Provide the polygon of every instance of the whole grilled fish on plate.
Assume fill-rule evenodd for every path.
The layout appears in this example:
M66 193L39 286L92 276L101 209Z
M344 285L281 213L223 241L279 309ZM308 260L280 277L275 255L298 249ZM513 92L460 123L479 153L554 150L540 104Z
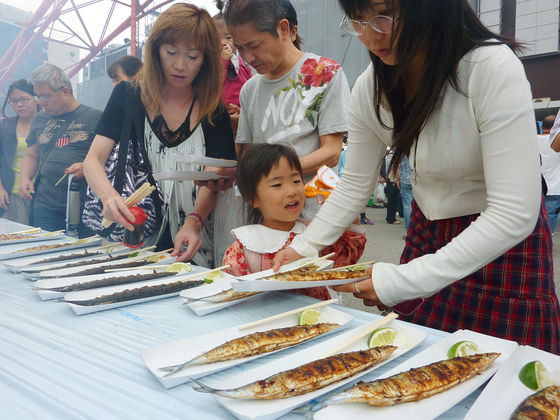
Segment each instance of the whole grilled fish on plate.
M73 238L68 238L56 240L52 240L40 242L41 245L31 243L6 245L1 247L0 252L0 260L8 260L35 255L47 254L55 251L91 247L100 245L103 239L99 237L93 237L77 240Z
M559 418L560 410L560 386L553 385L536 392L525 399L516 409L511 417L511 420L556 420Z
M280 359L252 369L220 382L211 384L203 378L203 383L211 388L231 390L244 387L243 392L259 390L259 381L263 381L283 372L309 364L303 371L296 370L294 374L287 377L281 374L280 378L284 384L291 383L297 378L299 383L298 390L310 387L314 389L307 393L286 398L266 400L256 399L237 399L213 394L216 401L239 419L249 420L270 420L275 419L313 400L319 399L322 395L330 392L368 374L374 374L376 369L388 362L401 356L422 342L428 336L425 331L415 328L409 324L395 320L386 325L397 330L398 334L393 345L398 346L387 358L350 377L345 377L344 369L332 369L338 365L333 361L328 369L315 362L323 355L371 325L366 324L309 347ZM368 336L364 337L340 351L344 353L368 351ZM323 380L328 382L332 376L340 376L342 380L328 384L324 387L319 389L318 382ZM305 380L306 374L315 377L309 381ZM247 384L255 383L247 389ZM291 391L287 390L285 394L290 395Z
M526 363L537 360L541 361L548 371L560 370L560 356L556 355L528 346L519 346L507 360L505 364L501 367L484 389L469 411L465 419L472 420L477 420L481 418L485 418L499 420L509 420L519 405L526 399L536 392L527 387L519 380L518 375L520 370Z
M421 368L427 365L447 359L447 352L452 345L460 341L471 341L477 344L481 351L485 353L500 353L502 354L487 367L473 377L458 384L442 392L420 400L389 406L373 406L366 403L359 403L331 405L315 413L314 420L337 420L349 418L353 420L363 420L368 419L383 420L406 419L423 420L434 419L469 395L485 382L502 366L517 347L517 343L466 330L460 330L452 334L413 357L405 361L400 365L382 375L379 379L385 379L408 371L414 368ZM368 382L375 378L367 378ZM433 389L427 391L433 394ZM417 398L413 395L411 399Z
M283 336L297 344L304 335L302 327L297 327L299 314L293 314L244 330L240 330L236 327L231 328L181 340L142 350L141 357L145 364L165 388L170 388L188 382L192 379L199 378L264 356L273 352L250 355L241 359L237 358L213 363L197 364L193 363L168 376L168 371L160 369L171 366L179 366L196 358L198 362L206 359L218 357L225 358L230 355L239 352L251 353L250 347L266 346L277 341L280 349ZM321 308L321 311L331 324L339 324L337 328L322 328L322 334L314 334L315 337L324 336L348 327L354 317L329 306ZM273 331L270 337L263 335L264 331ZM248 336L247 342L239 339ZM311 331L317 328L307 328ZM231 345L225 343L231 341ZM287 331L281 332L282 328Z

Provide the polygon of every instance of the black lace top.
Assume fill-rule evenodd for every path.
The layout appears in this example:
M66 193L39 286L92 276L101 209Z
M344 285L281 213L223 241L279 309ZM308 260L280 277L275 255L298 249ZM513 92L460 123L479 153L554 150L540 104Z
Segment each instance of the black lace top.
M198 123L191 131L190 126L190 117L197 97L195 96L185 120L176 131L172 131L169 129L165 120L161 114L157 115L154 120L149 122L153 132L166 147L175 147L188 139L198 126Z

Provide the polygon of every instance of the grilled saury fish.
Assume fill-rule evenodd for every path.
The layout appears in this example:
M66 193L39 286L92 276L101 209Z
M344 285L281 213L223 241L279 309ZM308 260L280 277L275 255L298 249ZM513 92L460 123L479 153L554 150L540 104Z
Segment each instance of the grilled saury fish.
M356 402L367 403L374 406L388 406L407 402L418 401L442 392L474 376L487 367L498 357L501 353L486 353L465 357L457 357L452 359L440 361L429 365L407 371L387 378L365 383L361 382L356 385L330 397L324 401L312 407L305 419L311 419L314 413L330 405Z
M341 325L335 324L322 323L314 325L301 325L296 326L270 330L262 332L258 332L231 340L182 364L159 368L161 370L170 372L166 376L171 374L187 366L207 364L230 360L243 358L255 355L274 351L292 346L306 341L330 331Z
M516 409L510 418L510 420L556 420L559 418L560 408L560 386L554 385L545 388L531 395L522 402Z
M196 298L189 298L183 297L185 303L198 302L204 302L219 303L233 301L242 299L262 293L263 292L237 292L232 289L227 289L227 290L217 293L213 295Z
M281 399L304 394L323 388L331 384L352 376L371 367L380 361L390 356L398 347L392 346L383 346L364 350L339 354L311 362L293 369L278 373L265 379L254 382L239 388L225 390L213 389L195 380L199 387L193 386L196 391L207 392L230 398L261 399Z

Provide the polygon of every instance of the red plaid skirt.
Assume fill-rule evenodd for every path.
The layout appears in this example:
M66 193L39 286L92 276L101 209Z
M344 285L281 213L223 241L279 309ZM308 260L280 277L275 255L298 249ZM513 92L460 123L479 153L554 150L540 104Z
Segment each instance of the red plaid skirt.
M529 345L556 354L560 354L560 311L553 278L552 246L550 229L543 202L536 227L530 236L500 257L474 273L453 283L427 299L412 315L401 317L405 321L450 332L460 329L466 329L518 342L523 345ZM423 255L435 253L470 225L479 215L472 215L449 219L433 221L428 221L413 200L410 226L406 239L406 245L400 260L403 264Z

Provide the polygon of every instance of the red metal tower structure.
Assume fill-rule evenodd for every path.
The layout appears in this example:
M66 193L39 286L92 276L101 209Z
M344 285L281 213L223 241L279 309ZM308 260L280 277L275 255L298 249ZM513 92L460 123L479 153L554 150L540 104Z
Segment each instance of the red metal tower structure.
M117 36L127 29L131 27L131 55L138 55L138 22L149 13L176 0L111 0L44 0L29 20L4 56L0 60L0 87L9 81L12 74L29 52L33 50L37 40L42 37L48 41L52 40L88 51L87 55L74 65L65 70L70 78L77 74L83 67ZM99 20L86 23L83 18L90 8L103 2L105 5L110 2L101 34L97 43L92 36L92 29L100 24ZM130 14L115 27L114 14L116 6L130 8ZM71 25L68 21L71 15L75 23ZM111 26L112 31L107 33ZM41 54L35 51L41 58Z

